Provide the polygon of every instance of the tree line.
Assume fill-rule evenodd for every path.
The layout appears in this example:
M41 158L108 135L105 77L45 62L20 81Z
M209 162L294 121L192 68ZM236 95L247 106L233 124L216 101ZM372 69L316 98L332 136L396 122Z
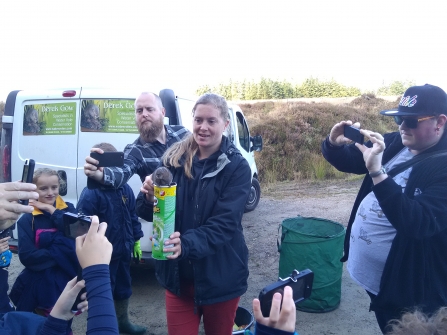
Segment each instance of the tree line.
M294 84L285 80L281 81L265 78L261 78L258 82L245 80L241 81L233 81L231 80L227 83L221 83L213 87L206 85L200 86L196 91L197 96L209 92L213 92L222 95L228 100L252 100L275 99L306 98L311 98L330 97L334 98L345 97L353 97L362 95L362 93L370 93L380 95L400 95L404 93L406 89L414 84L408 81L395 81L390 84L378 88L376 92L362 92L359 88L342 85L334 80L324 81L312 77L299 84Z

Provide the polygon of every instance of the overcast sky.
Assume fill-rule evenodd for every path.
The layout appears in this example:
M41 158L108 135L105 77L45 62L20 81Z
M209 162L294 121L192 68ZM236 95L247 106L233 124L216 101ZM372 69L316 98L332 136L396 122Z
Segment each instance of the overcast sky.
M375 89L394 80L414 80L417 84L432 83L447 90L447 19L443 1L406 1L380 0L376 1L338 0L246 1L242 0L208 1L183 0L179 1L24 1L0 1L0 100L5 101L8 92L15 89L80 86L127 87L138 91L155 88L172 88L179 94L193 94L198 86L206 84L213 85L231 80L258 80L262 77L300 82L311 76L324 80L333 79L343 84L356 86L365 89Z

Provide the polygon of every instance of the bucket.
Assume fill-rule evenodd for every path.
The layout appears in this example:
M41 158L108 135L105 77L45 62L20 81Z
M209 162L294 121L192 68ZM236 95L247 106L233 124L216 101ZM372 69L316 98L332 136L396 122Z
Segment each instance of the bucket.
M343 250L345 231L344 226L336 222L319 218L297 216L299 217L284 219L281 225L282 232L278 241L278 251L280 252L279 269L279 277L283 278L289 276L295 268L299 271L307 268L314 272L314 280L311 294L309 298L297 304L297 310L308 312L320 313L332 311L338 307L340 303L341 293L341 281L343 269L343 264L339 261L343 254Z
M245 331L250 329L254 321L254 318L251 312L246 309L242 307L238 306L235 317L234 322L238 327L245 325L244 329L238 330L233 330L232 334L245 334Z

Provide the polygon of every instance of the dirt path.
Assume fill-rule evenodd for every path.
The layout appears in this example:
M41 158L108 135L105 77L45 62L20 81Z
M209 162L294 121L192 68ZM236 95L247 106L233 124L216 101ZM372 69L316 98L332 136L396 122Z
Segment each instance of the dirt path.
M346 225L352 204L359 187L360 181L351 182L297 183L281 184L270 190L264 189L259 205L255 211L245 214L243 218L244 233L250 252L249 268L250 266L249 289L241 299L240 305L251 310L251 302L253 298L258 296L259 292L263 287L277 279L279 258L276 243L278 228L283 219L299 215L324 218L339 222ZM369 304L369 299L364 291L350 279L349 275L344 269L342 281L342 291L341 304L337 310L327 313L311 313L297 312L297 330L300 335L334 334L339 335L349 334L374 335L381 333L376 323L374 314L368 312ZM158 284L155 278L153 270L137 268L132 270L133 282L133 295L130 303L131 307L130 314L132 321L147 326L149 330L148 334L159 335L167 335L166 320L164 310L164 291ZM82 315L75 318L73 325L74 334L85 334L86 315ZM19 259L15 256L10 271L11 284L21 269Z

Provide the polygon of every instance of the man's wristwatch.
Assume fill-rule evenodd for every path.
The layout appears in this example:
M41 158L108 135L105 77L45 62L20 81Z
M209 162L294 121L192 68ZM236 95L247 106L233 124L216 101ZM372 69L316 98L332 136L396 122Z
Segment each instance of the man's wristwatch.
M386 174L387 173L385 168L382 166L380 170L375 172L371 172L370 171L369 176L372 178L376 177L382 174Z

